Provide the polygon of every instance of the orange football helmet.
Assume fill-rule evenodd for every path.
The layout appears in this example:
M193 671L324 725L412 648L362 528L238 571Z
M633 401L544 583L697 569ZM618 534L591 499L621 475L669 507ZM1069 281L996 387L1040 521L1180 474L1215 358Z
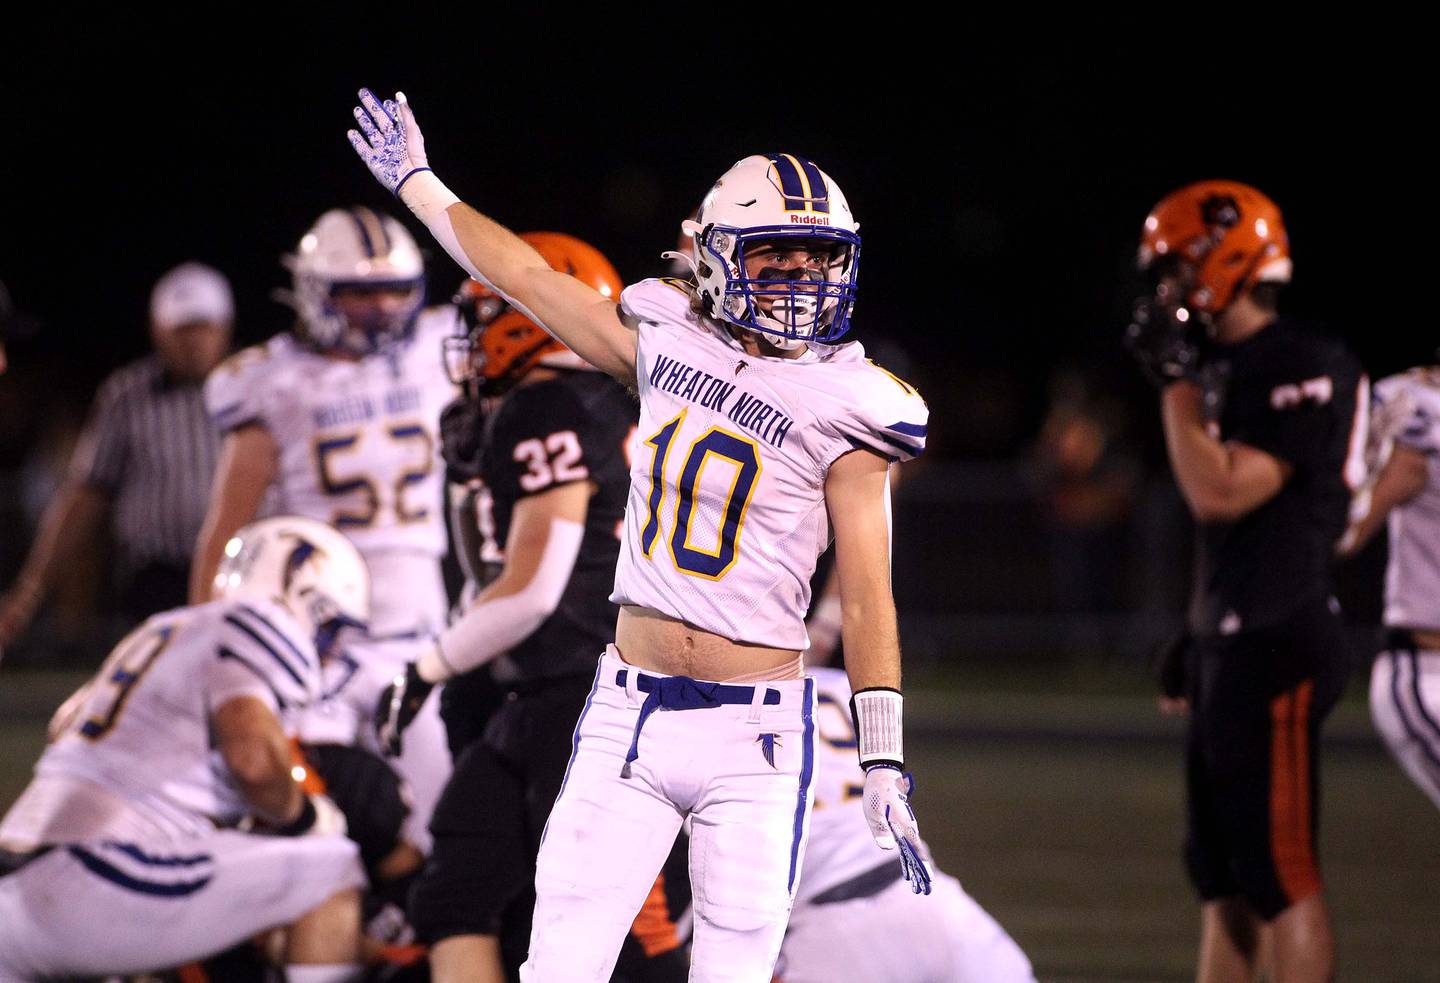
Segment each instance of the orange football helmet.
M1211 180L1192 184L1166 195L1145 218L1138 258L1141 271L1175 270L1186 296L1174 300L1212 316L1259 282L1289 282L1292 268L1288 238L1278 206L1256 188L1235 181Z
M469 278L461 286L454 300L470 328L468 336L446 339L446 365L452 381L458 384L474 383L487 395L500 395L538 364L564 368L588 367L566 347L488 287ZM554 232L529 232L521 235L554 269L571 274L617 303L624 284L612 264L595 248L573 236Z

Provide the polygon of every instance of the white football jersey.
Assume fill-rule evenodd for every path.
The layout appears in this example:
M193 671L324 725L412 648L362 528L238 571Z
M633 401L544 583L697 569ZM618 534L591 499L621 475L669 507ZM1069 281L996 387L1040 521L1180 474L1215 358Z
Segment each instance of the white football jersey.
M204 388L207 408L222 434L254 422L270 431L279 449L278 473L266 508L267 514L297 514L327 522L344 532L369 560L378 551L408 550L439 557L447 550L442 497L443 473L438 437L438 415L457 392L445 374L441 338L457 332L456 310L440 306L422 312L411 337L392 351L355 361L326 356L307 349L286 332L236 354L213 371Z
M813 679L816 696L816 725L818 740L812 789L814 804L804 862L796 895L797 906L831 888L890 862L899 867L898 854L881 849L875 842L864 815L863 790L865 775L858 761L856 737L849 708L851 689L845 672L830 668L809 668L806 673ZM922 846L923 855L929 856L928 848Z
M798 359L747 355L725 331L690 311L690 288L680 281L647 280L625 289L620 304L638 322L637 382L641 403L640 423L631 448L631 483L613 602L646 606L735 641L801 651L808 645L804 622L816 560L832 538L823 495L829 465L854 448L871 449L897 462L912 459L923 450L929 413L916 389L866 359L861 344L814 345Z
M151 617L117 645L94 678L67 701L51 724L52 739L36 766L34 780L0 824L0 843L15 845L77 842L102 838L142 842L196 835L239 820L248 810L212 743L210 713L229 700L243 695L259 698L280 716L303 708L321 695L321 672L313 642L286 609L272 603L226 600L164 612Z
M1440 367L1424 367L1391 376L1375 384L1372 397L1372 438L1394 443L1427 455L1427 478L1425 488L1413 499L1393 509L1387 518L1390 541L1386 576L1384 621L1386 625L1440 630Z

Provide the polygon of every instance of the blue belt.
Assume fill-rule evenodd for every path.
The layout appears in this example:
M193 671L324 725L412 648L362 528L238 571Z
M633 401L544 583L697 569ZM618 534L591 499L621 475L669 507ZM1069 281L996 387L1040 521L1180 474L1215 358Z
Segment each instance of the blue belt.
M749 705L754 703L756 687L700 681L686 676L671 676L659 677L636 673L636 689L647 694L640 711L622 771L622 777L630 777L630 763L638 758L638 743L641 731L648 718L658 709L677 710L689 710L711 708L727 705ZM763 699L764 705L780 705L781 691L767 687ZM629 670L621 669L616 673L615 684L620 687L625 688Z

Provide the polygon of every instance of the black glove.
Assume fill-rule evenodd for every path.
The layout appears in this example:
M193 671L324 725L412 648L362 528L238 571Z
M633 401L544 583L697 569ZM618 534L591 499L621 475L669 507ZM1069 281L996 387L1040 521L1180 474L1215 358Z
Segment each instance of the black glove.
M446 464L448 481L461 484L479 477L481 444L483 436L485 416L479 401L462 396L449 403L442 411L439 424L442 456Z
M435 685L420 678L415 662L407 663L404 676L398 676L382 691L375 712L376 735L383 751L388 755L396 756L401 753L401 739L403 731L413 722Z
M1152 297L1142 297L1134 306L1132 321L1125 331L1124 345L1136 359L1147 378L1155 385L1162 388L1172 382L1194 378L1200 369L1200 350L1191 325L1176 318L1177 309L1160 305Z
M1188 698L1188 682L1187 661L1192 639L1188 630L1182 629L1174 636L1165 642L1156 652L1153 662L1153 667L1158 688L1162 696L1172 699Z

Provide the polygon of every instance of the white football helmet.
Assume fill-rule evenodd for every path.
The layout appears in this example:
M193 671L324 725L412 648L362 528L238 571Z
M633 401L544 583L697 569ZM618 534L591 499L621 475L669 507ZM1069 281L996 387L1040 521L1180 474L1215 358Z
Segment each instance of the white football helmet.
M682 224L682 229L693 237L697 290L705 314L765 334L783 348L809 341L834 342L847 332L855 299L860 245L858 226L839 187L814 162L788 154L751 155L735 163L715 184L703 201L696 219ZM746 276L746 252L760 245L775 246L789 242L813 248L820 246L830 255L827 269L762 269L756 277Z
M341 351L360 356L371 354L407 337L424 304L424 260L413 238L399 221L359 206L328 211L303 235L296 252L281 259L293 275L293 291L289 299L299 314L298 334L308 345L323 351ZM411 293L401 310L377 316L369 323L353 323L334 303L335 290L347 287L402 289Z
M239 530L226 544L213 582L215 598L270 600L284 605L314 636L318 652L324 655L342 627L364 628L370 617L370 576L364 559L350 540L326 523L302 516L278 516L253 522Z

